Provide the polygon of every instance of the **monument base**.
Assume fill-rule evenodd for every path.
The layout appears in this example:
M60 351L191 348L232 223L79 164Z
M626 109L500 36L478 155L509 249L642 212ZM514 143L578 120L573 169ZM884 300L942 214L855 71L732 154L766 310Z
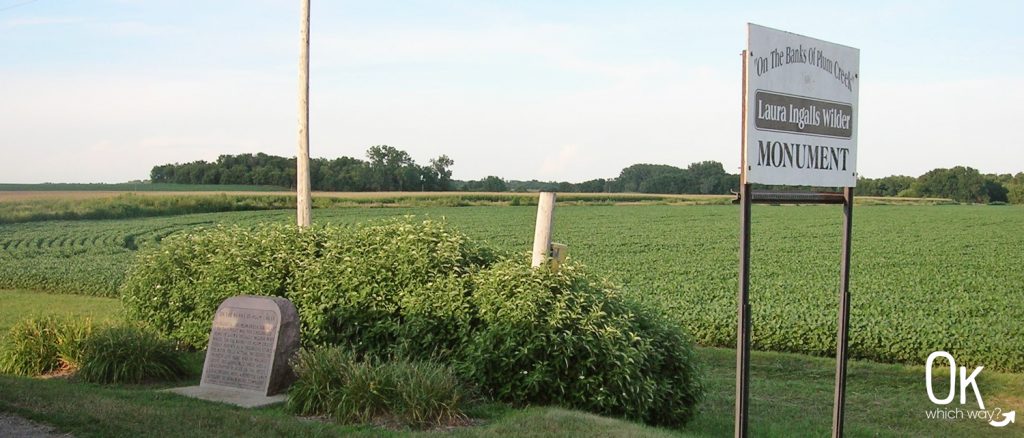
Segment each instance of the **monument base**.
M219 387L203 386L191 386L187 387L173 388L162 390L162 392L169 392L203 400L226 403L246 408L255 408L283 402L287 400L287 394L282 394L271 396L265 396L256 392Z

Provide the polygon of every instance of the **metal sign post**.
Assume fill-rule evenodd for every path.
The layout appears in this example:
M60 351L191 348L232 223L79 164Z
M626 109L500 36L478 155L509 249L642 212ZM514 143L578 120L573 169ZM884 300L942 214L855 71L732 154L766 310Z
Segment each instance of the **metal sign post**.
M736 203L740 204L739 290L738 295L735 437L748 436L748 419L751 312L749 300L749 278L751 205L758 203L783 204L842 204L844 214L841 253L836 368L832 437L843 436L850 297L849 286L853 200L853 187L856 183L857 133L856 129L859 82L859 53L857 49L750 24L748 28L748 50L743 51L743 77L741 185ZM752 191L752 183L830 187L843 187L843 192Z
M833 437L843 437L845 395L848 352L849 299L850 301L849 286L850 258L851 252L853 201L853 188L847 186L844 190L844 214L841 258L837 347L836 379L834 396L833 417Z
M751 194L750 184L742 184L740 195L740 217L741 223L740 260L738 303L738 315L736 400L735 429L737 437L746 437L748 421L749 378L750 332L751 327L749 297L749 262L750 230Z

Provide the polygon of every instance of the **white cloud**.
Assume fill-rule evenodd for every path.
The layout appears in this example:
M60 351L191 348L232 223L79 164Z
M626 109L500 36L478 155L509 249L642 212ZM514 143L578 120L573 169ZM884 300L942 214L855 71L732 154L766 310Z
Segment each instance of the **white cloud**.
M546 174L555 175L564 174L566 170L578 166L580 158L579 148L575 145L566 145L555 150L549 151L544 155L537 157L542 159L541 171Z
M467 57L505 57L516 54L526 54L538 56L560 57L570 52L579 40L578 33L566 26L546 25L510 26L481 29L381 29L370 33L361 30L345 31L325 31L313 34L311 44L328 59L335 59L343 63L384 62L400 62L405 63L426 60L436 61L440 58Z
M1016 131L1019 127L1018 103L1024 99L1024 90L1006 85L1020 82L1014 77L992 77L984 79L895 83L865 83L861 88L858 166L859 174L871 177L878 177L896 173L917 176L937 167L972 166L985 173L1015 173L1022 170L1022 162L1019 157L1020 144Z
M91 25L94 31L118 37L157 37L179 35L185 34L188 29L181 27L161 24L157 24L134 20L127 21L99 22L92 22Z
M5 159L0 161L0 181L53 182L113 182L147 178L151 166L168 162L214 159L220 154L264 151L287 156L295 139L294 89L288 78L275 86L266 86L277 81L274 77L234 72L214 72L202 77L174 78L156 77L130 72L122 76L83 75L70 78L57 75L28 75L6 74L1 91L5 97L5 105L0 106L0 145Z
M2 22L3 27L16 27L39 26L61 24L81 23L86 21L86 19L79 17L62 17L54 16L52 17L22 17L9 19Z

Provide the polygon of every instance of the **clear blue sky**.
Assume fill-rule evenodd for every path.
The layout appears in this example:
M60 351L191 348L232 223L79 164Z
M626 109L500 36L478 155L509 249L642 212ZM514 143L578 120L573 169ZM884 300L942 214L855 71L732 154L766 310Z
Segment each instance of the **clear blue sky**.
M545 1L312 1L311 155L361 157L370 145L387 144L406 150L421 163L444 153L455 159L455 178L474 179L493 174L508 178L576 181L615 176L626 165L642 162L681 165L715 159L733 173L739 164L740 52L744 47L748 21L859 48L862 53L858 168L861 175L920 174L933 168L965 164L988 174L1024 171L1024 149L1016 130L1023 101L1024 2L819 2ZM115 182L147 178L151 166L247 152L295 156L299 1L138 1L0 0L0 182Z

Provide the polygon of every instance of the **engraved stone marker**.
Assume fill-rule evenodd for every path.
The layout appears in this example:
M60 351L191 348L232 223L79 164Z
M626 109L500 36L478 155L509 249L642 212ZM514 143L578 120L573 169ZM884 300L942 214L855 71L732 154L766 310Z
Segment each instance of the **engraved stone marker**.
M214 317L204 364L201 382L198 387L180 388L171 391L194 397L237 404L250 407L282 401L282 397L270 397L285 390L295 378L288 362L299 347L299 329L297 312L291 302L284 298L255 296L237 296L226 299L218 308Z

